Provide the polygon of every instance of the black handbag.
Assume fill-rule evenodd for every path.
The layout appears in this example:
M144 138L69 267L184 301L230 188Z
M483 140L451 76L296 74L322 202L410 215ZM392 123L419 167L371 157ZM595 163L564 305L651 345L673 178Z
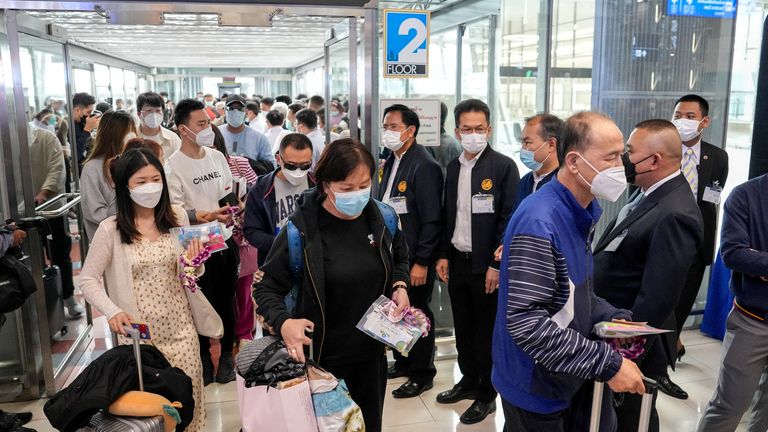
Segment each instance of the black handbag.
M5 313L10 312L21 307L29 296L30 296L37 290L32 273L21 261L11 254L7 253L0 258L0 313Z

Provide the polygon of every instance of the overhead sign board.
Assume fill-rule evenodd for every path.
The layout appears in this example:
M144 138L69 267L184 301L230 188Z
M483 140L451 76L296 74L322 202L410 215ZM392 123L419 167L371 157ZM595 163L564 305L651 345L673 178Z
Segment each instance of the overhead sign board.
M686 16L708 18L736 18L736 13L738 0L668 0L667 9L667 15L674 16Z
M417 113L419 118L420 126L417 138L418 144L425 146L440 146L440 99L380 99L380 112L383 115L385 109L396 104L401 104L407 106Z
M384 9L384 76L391 78L422 78L428 76L428 60L430 12L426 11L389 9Z

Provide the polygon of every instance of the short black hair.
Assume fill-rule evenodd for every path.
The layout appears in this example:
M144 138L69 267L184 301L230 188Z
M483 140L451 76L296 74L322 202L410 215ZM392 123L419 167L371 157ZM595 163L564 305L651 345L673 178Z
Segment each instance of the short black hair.
M468 99L458 103L454 109L454 114L455 122L457 129L459 126L459 121L461 114L469 112L481 112L485 115L487 123L490 125L491 117L489 106L484 102L478 99Z
M112 106L109 103L105 102L99 102L95 107L94 109L101 112L102 114L112 110Z
M292 102L292 98L288 95L283 94L274 98L275 102L282 102L286 104L287 105L291 105L293 101Z
M708 116L709 110L709 104L706 99L698 95L694 94L688 94L680 98L675 102L675 106L682 102L694 102L698 103L703 117Z
M324 106L325 102L324 98L322 96L318 95L315 95L309 98L309 104L314 104Z
M246 111L250 111L256 114L260 113L260 108L259 103L255 102L248 102L245 107Z
M50 114L53 114L53 110L50 106L46 106L48 107L45 107L34 116L34 118L41 122L42 118Z
M406 126L406 127L415 126L416 131L413 137L417 136L420 128L420 121L417 114L410 108L404 105L400 104L395 104L390 106L385 109L383 114L382 119L385 118L388 113L393 112L397 112L401 113L402 121Z
M635 125L635 129L642 129L654 133L665 131L665 130L677 132L677 129L673 123L668 120L664 119L651 119L642 121Z
M193 111L201 110L205 109L205 105L201 102L195 99L191 99L187 98L189 99L184 99L178 102L175 109L174 116L174 123L177 125L186 125L189 119L190 115Z
M283 124L285 117L280 111L274 110L270 110L266 115L266 119L269 124L273 126L279 126Z
M299 112L300 110L304 109L304 105L299 103L289 104L289 111L293 112L295 114Z
M306 135L298 133L291 133L284 136L280 143L279 148L280 153L282 154L288 146L292 147L297 150L301 150L308 149L311 151L313 150L312 142Z
M261 99L260 103L263 104L270 105L270 106L274 104L276 100L270 97L266 97L262 99Z
M312 129L316 129L318 126L318 117L316 112L308 108L304 108L296 113L296 119L298 124L304 124L307 128Z
M299 93L296 97L296 99L301 100L307 99L307 95L303 93Z
M77 93L73 95L73 101L72 103L73 107L87 107L96 104L96 100L94 96L84 92L82 93Z
M541 113L525 119L525 124L537 123L540 125L539 134L543 141L553 137L559 140L560 135L562 131L564 123L563 120L556 116L548 113Z
M376 164L373 157L363 145L357 140L350 138L345 138L334 141L323 148L322 154L316 165L315 172L315 178L318 185L331 182L342 181L348 177L358 166L363 165L368 169L372 178L376 169ZM325 192L321 186L318 189L324 196Z
M448 109L447 105L443 102L441 102L440 111L440 116L441 133L445 132L444 128L446 120L447 120L448 113Z
M570 151L577 150L585 150L591 131L591 124L595 118L600 118L605 120L612 121L607 115L597 112L582 111L575 114L570 117L565 121L558 141L557 150L559 164L563 166L565 162L565 157Z
M141 93L137 98L136 101L137 112L141 112L144 106L146 105L151 107L162 108L164 103L162 95L152 92Z
M163 91L159 92L160 95L164 97L168 97L170 95L167 93L168 92Z
M226 146L226 142L224 137L220 130L217 126L212 124L211 126L214 133L213 147L224 155L227 160L229 160L229 155Z

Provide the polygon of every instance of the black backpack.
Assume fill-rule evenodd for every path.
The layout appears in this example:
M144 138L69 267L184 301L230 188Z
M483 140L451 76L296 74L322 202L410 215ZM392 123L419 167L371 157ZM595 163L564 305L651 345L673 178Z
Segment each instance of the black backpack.
M32 273L20 260L10 253L7 253L0 258L0 313L5 313L13 311L22 306L28 297L34 293L37 289Z

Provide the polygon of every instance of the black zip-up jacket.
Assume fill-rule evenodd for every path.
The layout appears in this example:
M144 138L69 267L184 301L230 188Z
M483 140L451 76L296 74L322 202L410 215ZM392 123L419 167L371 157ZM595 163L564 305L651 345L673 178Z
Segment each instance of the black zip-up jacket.
M286 230L281 230L276 238L265 264L261 269L264 273L262 281L254 285L253 297L258 306L257 313L263 316L279 337L283 323L289 318L303 318L314 322L314 359L318 362L322 361L326 317L323 249L321 235L317 224L322 203L327 198L313 188L305 192L300 199L299 206L290 218L300 233L303 241L304 264L301 289L298 296L295 312L292 316L285 307L284 298L290 292L293 282L293 276L289 266L289 256ZM385 285L380 288L380 293L388 297L392 297L393 283L404 282L409 285L408 249L403 233L399 229L393 239L386 227L382 216L376 204L371 199L364 210L368 219L383 261L387 277ZM354 263L349 263L350 271L355 271ZM339 244L343 247L344 239L340 237Z
M471 214L472 242L472 272L476 274L484 274L490 266L498 270L499 264L493 257L494 250L501 244L505 230L516 204L517 186L520 178L516 164L508 157L494 150L488 145L480 156L471 172L471 195L490 194L494 196L494 214ZM459 176L461 165L458 158L450 163L447 169L445 191L445 229L439 258L450 259L450 252L455 228L458 205L457 201Z
M243 228L244 236L251 245L258 249L258 261L260 266L264 264L275 239L276 215L275 211L276 199L274 184L275 177L280 168L258 179L256 184L250 189L246 204ZM316 184L311 172L308 176L308 188L313 188Z
M414 143L403 156L401 160L393 182L390 197L405 196L408 212L399 216L408 246L411 266L415 263L424 266L430 266L434 264L440 242L442 223L442 207L443 179L441 167L427 151L423 146ZM379 198L382 202L396 157L392 153L386 160L383 177L379 189Z

